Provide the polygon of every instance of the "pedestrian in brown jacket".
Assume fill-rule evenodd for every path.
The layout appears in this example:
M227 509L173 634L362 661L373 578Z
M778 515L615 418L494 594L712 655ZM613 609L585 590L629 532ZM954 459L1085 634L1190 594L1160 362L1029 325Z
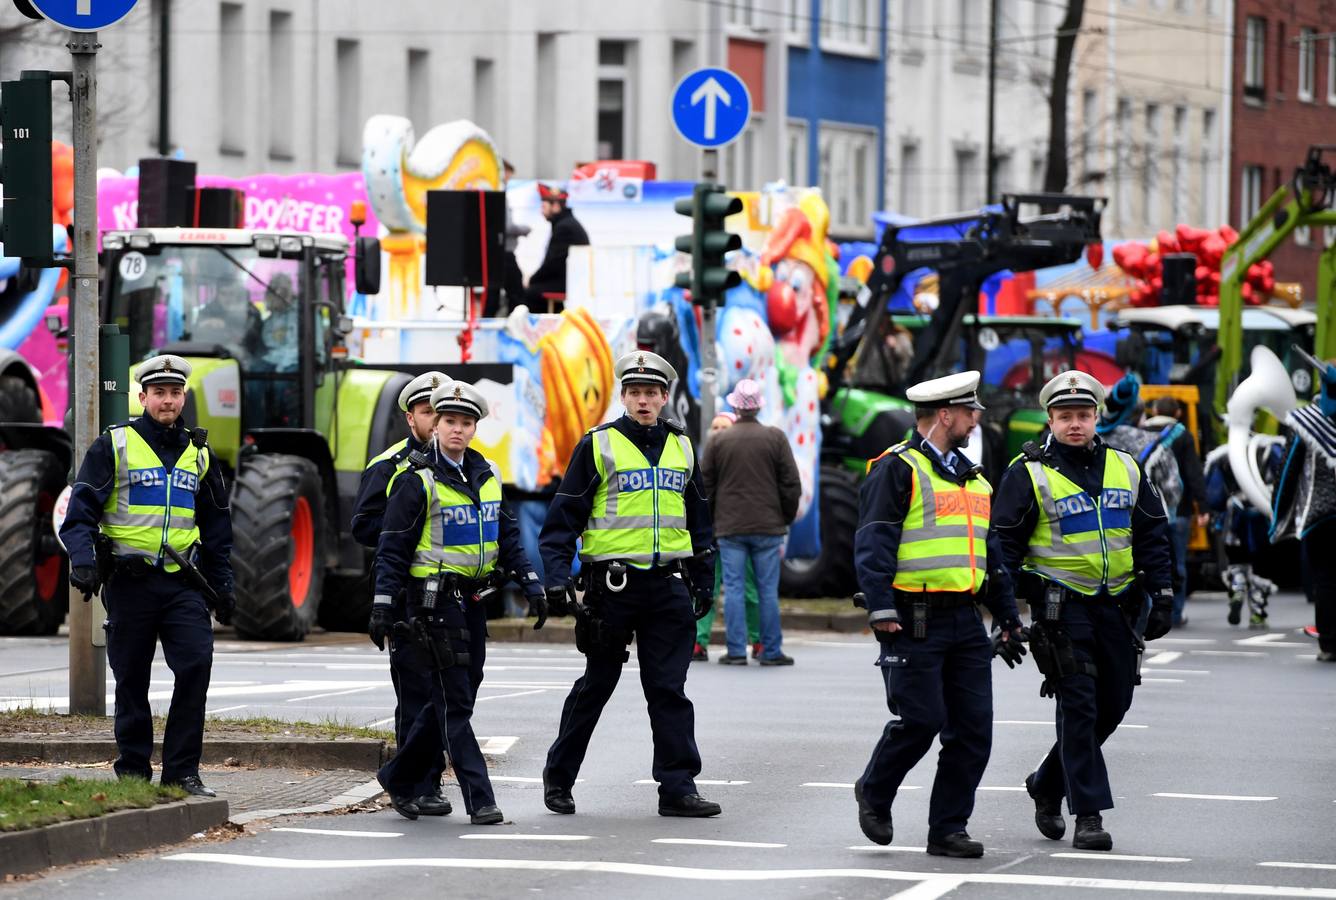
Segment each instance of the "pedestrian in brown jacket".
M760 423L757 418L763 402L761 386L753 380L744 378L726 398L738 416L737 423L708 441L701 463L702 484L711 505L723 570L727 653L718 660L725 665L746 665L745 585L747 560L752 562L759 597L761 658L762 666L792 665L794 660L783 653L778 594L781 551L789 526L797 513L801 489L797 467L786 436L780 429Z

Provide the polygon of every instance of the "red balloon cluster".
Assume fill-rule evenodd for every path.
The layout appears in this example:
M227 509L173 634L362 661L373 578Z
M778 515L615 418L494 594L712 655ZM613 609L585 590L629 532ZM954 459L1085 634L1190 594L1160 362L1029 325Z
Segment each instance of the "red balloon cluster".
M1113 260L1123 271L1140 282L1133 290L1129 298L1131 305L1141 307L1160 305L1163 286L1162 255L1174 253L1190 253L1196 257L1197 263L1195 270L1197 303L1214 307L1219 304L1220 266L1224 251L1238 239L1238 232L1225 224L1213 231L1179 224L1173 233L1163 229L1157 234L1155 250L1145 244L1127 243L1113 249ZM1244 276L1241 291L1245 303L1257 305L1265 303L1275 288L1274 266L1268 259L1250 266Z

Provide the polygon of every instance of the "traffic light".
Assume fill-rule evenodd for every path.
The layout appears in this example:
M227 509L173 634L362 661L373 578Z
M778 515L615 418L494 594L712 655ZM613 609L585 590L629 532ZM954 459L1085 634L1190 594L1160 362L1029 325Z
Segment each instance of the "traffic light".
M691 198L683 198L675 202L675 211L693 218L692 234L676 237L675 247L680 251L692 254L692 267L689 273L678 273L675 279L677 286L690 291L693 303L700 305L718 305L723 302L725 291L741 283L739 274L725 266L725 254L741 247L741 237L724 230L726 217L743 210L741 199L727 195L724 185L702 182L694 186Z
M52 143L51 83L47 72L25 73L20 80L0 83L0 139L4 143L0 158L0 182L3 186L3 215L0 219L0 236L6 256L48 261L52 255Z

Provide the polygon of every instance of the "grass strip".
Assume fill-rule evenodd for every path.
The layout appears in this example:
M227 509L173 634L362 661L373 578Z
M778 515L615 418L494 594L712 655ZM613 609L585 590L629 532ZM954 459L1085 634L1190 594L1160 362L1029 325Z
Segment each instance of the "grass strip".
M393 740L393 731L353 724L336 718L328 718L317 722L291 721L267 717L234 718L230 717L210 717L205 722L205 736L299 737L329 740L354 739ZM87 715L71 715L28 707L0 712L0 735L29 734L111 737L111 717ZM154 716L154 734L162 734L166 719Z
M0 832L20 831L69 820L93 818L116 810L150 807L160 803L183 799L187 795L178 787L164 787L138 779L110 780L93 780L66 776L55 782L32 782L22 779L0 778Z

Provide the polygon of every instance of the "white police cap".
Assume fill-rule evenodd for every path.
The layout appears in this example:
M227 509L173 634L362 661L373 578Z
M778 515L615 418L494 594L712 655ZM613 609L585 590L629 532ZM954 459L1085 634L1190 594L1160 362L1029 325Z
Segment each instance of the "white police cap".
M1106 390L1096 378L1082 371L1072 370L1061 373L1048 382L1040 392L1040 403L1047 409L1062 406L1100 406L1105 402Z
M971 370L941 377L916 384L907 389L906 396L909 401L920 407L929 407L962 406L976 410L986 409L979 401L977 392L981 377L979 372Z
M407 412L419 401L430 401L433 390L451 380L443 372L431 371L418 376L408 383L400 392L398 402L401 410Z
M184 386L192 370L190 363L177 355L163 354L152 358L142 363L135 371L135 379L143 388L153 384L176 384Z
M484 395L472 385L459 381L448 381L433 389L430 399L433 408L440 413L454 412L468 414L480 419L488 415L489 407Z
M633 384L651 384L668 388L670 384L678 378L676 371L664 358L652 352L644 350L636 350L623 356L616 361L615 372L622 386Z

